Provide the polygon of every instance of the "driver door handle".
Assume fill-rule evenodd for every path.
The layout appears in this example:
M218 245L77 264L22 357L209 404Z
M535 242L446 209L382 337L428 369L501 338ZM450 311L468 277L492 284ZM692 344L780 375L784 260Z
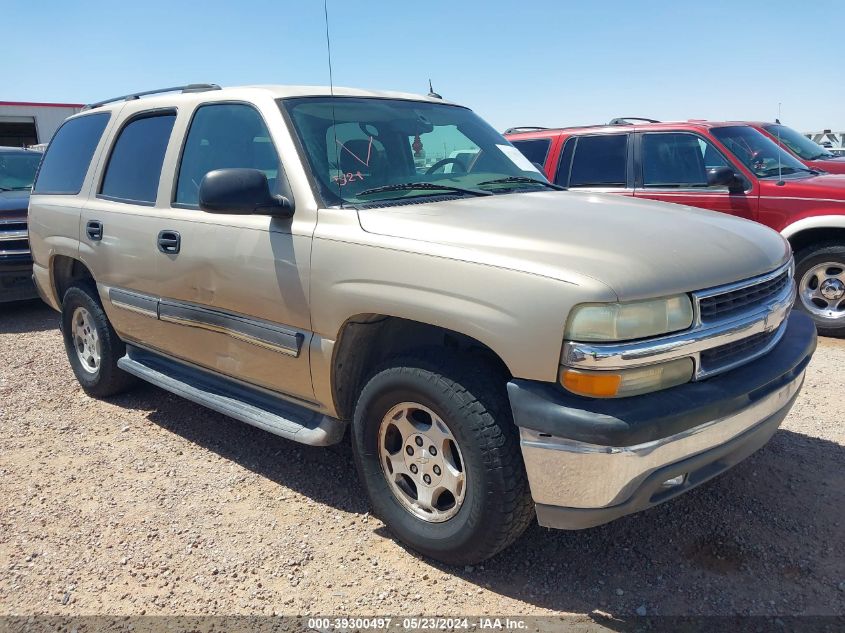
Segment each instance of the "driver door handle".
M95 220L91 220L86 223L86 233L89 239L93 241L101 241L103 237L103 225L101 221Z
M181 242L181 237L179 232L171 230L164 230L159 232L157 241L159 251L166 254L177 254L180 252Z

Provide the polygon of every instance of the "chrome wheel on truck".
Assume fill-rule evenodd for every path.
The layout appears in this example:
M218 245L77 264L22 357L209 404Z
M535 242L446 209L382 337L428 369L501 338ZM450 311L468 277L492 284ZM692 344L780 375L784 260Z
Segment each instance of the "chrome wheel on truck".
M808 312L823 318L832 319L845 317L845 266L836 262L825 262L816 265L809 269L802 277L799 284L800 298Z
M416 516L426 521L439 522L448 520L458 512L463 502L466 488L463 460L458 444L446 423L429 408L415 402L403 402L391 408L383 418L379 431L379 443L383 472L393 493L402 505Z
M119 393L135 383L135 379L118 368L116 361L125 354L125 347L110 324L99 300L99 295L94 285L83 281L71 287L66 291L62 300L62 332L67 355L78 382L88 394L97 397L105 397Z
M421 350L415 354L395 358L373 372L358 398L351 431L356 464L374 511L400 540L423 554L454 565L474 564L496 554L519 536L533 518L533 504L505 387L507 380L502 371L474 358L442 350L430 351Z
M91 374L95 374L99 370L101 353L99 336L90 313L85 307L77 307L74 312L72 318L73 329L72 334L73 345L82 368Z
M819 335L845 337L845 245L837 243L828 243L807 247L796 254L796 279L798 286L798 295L795 302L795 307L807 313L815 322Z

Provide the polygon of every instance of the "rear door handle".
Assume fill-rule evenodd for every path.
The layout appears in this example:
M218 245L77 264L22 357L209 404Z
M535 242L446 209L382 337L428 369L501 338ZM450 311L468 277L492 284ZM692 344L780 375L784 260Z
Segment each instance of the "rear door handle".
M158 248L162 253L169 254L177 254L180 252L181 242L180 234L176 231L168 230L163 230L158 235Z
M89 239L93 241L101 241L103 237L103 225L101 221L95 220L91 220L86 223L86 233Z

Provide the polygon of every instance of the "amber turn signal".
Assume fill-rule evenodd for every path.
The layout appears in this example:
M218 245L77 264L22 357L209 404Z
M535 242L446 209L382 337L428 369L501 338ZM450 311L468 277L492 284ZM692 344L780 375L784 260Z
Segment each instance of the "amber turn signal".
M673 361L629 369L610 371L587 371L563 367L560 372L560 382L570 392L584 396L602 398L625 397L638 395L672 387L688 382L693 378L694 364L692 358L681 358Z
M622 378L621 374L605 373L587 373L572 369L564 368L561 372L561 382L567 390L580 395L596 397L612 397L617 394Z

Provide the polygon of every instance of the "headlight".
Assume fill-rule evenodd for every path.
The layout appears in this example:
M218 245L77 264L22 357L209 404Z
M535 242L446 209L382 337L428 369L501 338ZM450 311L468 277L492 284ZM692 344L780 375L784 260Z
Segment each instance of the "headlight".
M565 339L573 341L622 341L649 337L686 329L692 325L693 311L691 300L687 295L679 295L665 298L627 303L586 304L573 308L565 329Z
M681 358L673 361L647 366L623 370L591 371L578 370L564 367L560 373L560 382L568 390L576 394L590 397L609 398L628 397L664 389L689 382L693 377L694 365L692 358Z

